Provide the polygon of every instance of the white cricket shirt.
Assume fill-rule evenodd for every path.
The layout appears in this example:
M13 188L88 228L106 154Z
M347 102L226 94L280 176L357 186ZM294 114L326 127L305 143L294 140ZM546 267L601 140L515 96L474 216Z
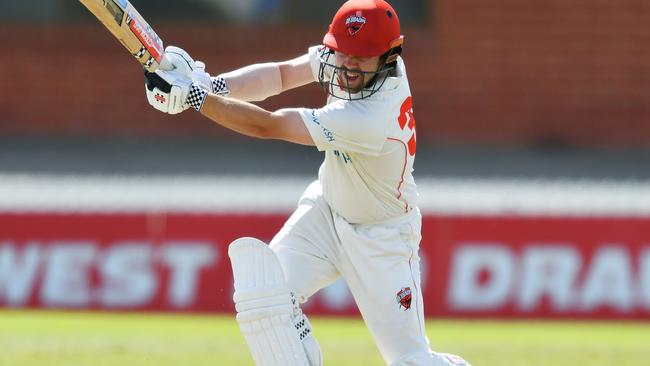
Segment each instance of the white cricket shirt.
M329 96L327 105L318 109L302 108L298 110L318 149L325 152L325 158L319 170L319 180L322 187L324 198L330 207L350 223L366 223L386 220L404 215L417 205L417 190L412 174L415 155L415 121L413 116L411 95L403 60L399 57L396 77L388 77L381 89L369 98L354 101L342 100ZM310 63L314 79L318 81L321 45L309 48Z

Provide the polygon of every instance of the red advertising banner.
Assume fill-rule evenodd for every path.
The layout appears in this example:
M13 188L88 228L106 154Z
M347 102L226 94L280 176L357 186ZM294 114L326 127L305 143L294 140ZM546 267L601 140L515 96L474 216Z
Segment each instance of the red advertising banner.
M196 312L232 312L232 279L226 246L237 237L253 236L268 242L281 227L287 216L280 214L207 214L203 215L154 213L132 214L0 214L0 307L71 308L105 310ZM569 217L447 216L425 215L421 248L425 310L428 316L496 317L609 318L650 319L650 218L583 218ZM353 315L358 313L344 282L340 281L316 294L304 308L311 314Z
M427 217L424 227L426 266L425 290L429 315L444 316L615 318L650 318L650 218L502 217Z

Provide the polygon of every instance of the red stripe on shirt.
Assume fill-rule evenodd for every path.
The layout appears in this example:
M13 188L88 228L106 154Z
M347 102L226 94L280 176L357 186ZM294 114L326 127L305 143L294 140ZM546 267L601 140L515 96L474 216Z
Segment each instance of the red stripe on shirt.
M388 140L396 141L402 144L405 150L404 159L403 171L402 172L401 179L397 187L397 190L398 194L397 198L398 200L402 197L401 187L404 182L404 178L406 167L408 163L408 149L406 145L402 140L395 138L390 138L389 136ZM406 203L405 211L408 212L408 203Z

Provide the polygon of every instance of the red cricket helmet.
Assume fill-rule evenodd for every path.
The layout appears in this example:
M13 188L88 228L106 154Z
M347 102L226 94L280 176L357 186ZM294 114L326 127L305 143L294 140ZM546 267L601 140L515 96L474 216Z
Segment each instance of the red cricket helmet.
M400 24L397 14L390 4L382 0L349 0L342 5L335 15L327 33L323 40L323 44L332 50L354 56L365 57L380 56L394 48L402 45L403 37L400 32Z

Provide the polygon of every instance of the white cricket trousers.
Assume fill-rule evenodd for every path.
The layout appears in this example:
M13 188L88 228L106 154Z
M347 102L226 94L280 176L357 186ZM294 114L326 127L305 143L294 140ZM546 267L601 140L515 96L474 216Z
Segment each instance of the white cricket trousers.
M298 207L269 245L278 256L290 288L303 303L317 291L331 284L341 275L346 281L363 318L374 338L382 356L387 364L391 364L402 356L413 353L430 352L428 340L425 334L423 300L421 291L418 249L421 236L421 215L417 207L402 217L375 224L351 224L331 210L323 198L319 182L313 182L301 197Z

